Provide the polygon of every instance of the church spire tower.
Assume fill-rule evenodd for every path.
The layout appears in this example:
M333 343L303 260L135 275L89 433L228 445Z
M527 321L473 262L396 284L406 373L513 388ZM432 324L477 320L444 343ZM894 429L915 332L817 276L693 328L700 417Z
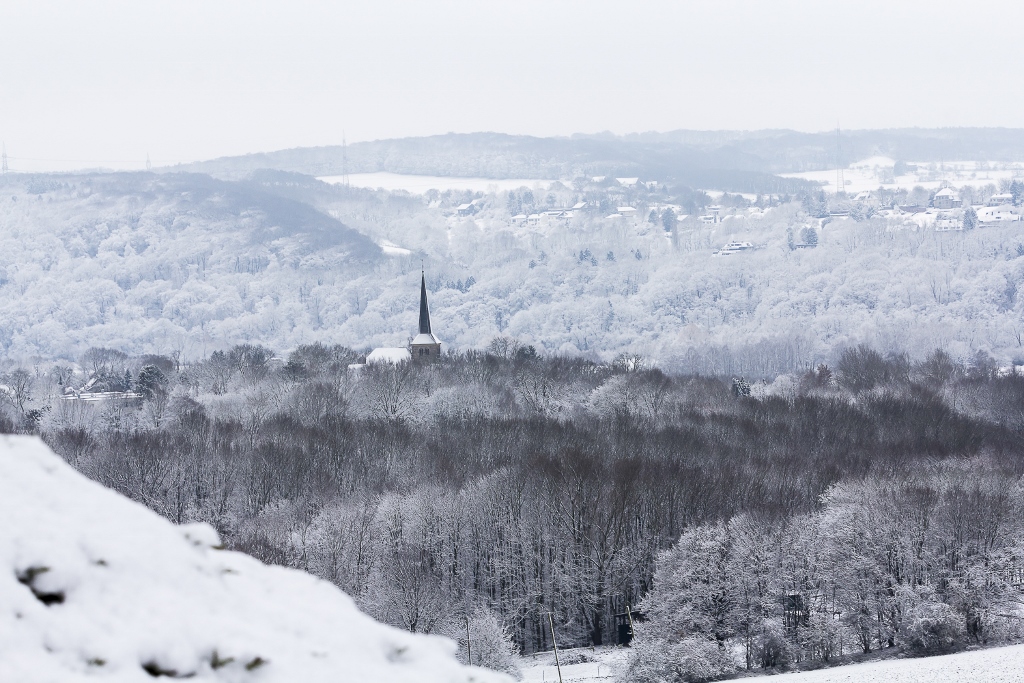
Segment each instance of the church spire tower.
M421 271L420 311L419 316L419 333L415 336L410 344L410 350L414 360L423 360L440 356L441 350L441 341L432 333L431 328L425 281L425 272Z
M419 334L425 334L430 335L431 331L427 298L425 283L425 273L421 270L421 289L420 302L419 325Z

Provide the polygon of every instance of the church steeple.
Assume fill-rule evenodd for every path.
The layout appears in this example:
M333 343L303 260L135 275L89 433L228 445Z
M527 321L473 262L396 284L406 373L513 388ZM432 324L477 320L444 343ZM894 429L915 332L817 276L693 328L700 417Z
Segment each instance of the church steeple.
M419 334L431 334L431 330L425 283L425 275L421 270L421 291L420 302L419 325Z
M410 351L415 360L426 360L439 357L441 353L441 341L432 333L430 320L425 281L425 273L421 271L420 313L419 318L419 332L410 343Z

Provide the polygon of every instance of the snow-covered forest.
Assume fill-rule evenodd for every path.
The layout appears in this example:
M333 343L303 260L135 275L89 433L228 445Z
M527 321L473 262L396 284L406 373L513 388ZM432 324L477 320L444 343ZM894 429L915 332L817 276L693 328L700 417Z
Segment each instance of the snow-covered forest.
M629 667L633 681L661 681L682 669L690 679L715 678L743 669L784 667L799 662L830 662L850 655L899 646L904 653L917 656L949 653L968 645L1019 641L1024 632L1020 615L1024 574L1020 560L1024 498L1020 481L984 458L944 460L913 468L898 467L878 475L838 483L825 490L815 511L772 520L754 512L691 527L656 563L653 591L642 602L647 622L637 625L638 638Z
M1024 629L1024 90L1018 84L1024 3L855 2L472 2L145 2L0 2L4 54L0 77L0 570L0 682L115 680L599 683L704 683L785 675L796 681L1023 683Z
M260 343L283 353L309 343L341 344L354 349L404 345L414 330L420 264L426 267L435 331L452 351L481 350L496 336L513 336L543 352L607 361L624 352L644 355L666 370L768 377L833 361L840 350L865 342L886 352L908 352L916 361L940 347L963 361L984 350L1006 364L1020 354L1024 239L1016 225L940 233L877 214L881 202L922 201L905 192L857 204L816 193L711 196L682 186L585 178L505 192L430 192L423 196L331 186L299 174L264 170L241 182L187 174L7 175L0 184L0 345L5 356L24 364L35 358L72 360L90 347L113 347L132 354L157 353L196 361L240 343ZM713 201L721 210L717 223L697 219ZM730 242L746 245L741 253L715 255ZM569 216L544 213L583 204ZM636 210L632 217L617 213L621 205ZM975 199L1000 191L994 184Z
M238 346L194 362L92 349L78 363L111 390L130 389L139 397L105 401L61 400L64 387L82 382L68 366L9 372L5 431L35 431L81 472L177 522L212 523L228 546L270 562L303 569L341 586L368 614L415 632L459 634L467 614L524 653L551 648L545 615L550 611L561 646L614 643L614 617L629 605L648 614L635 652L680 653L716 670L821 659L898 644L929 652L1017 637L1021 547L1024 380L981 353L965 364L938 350L921 362L860 347L842 353L836 365L756 383L662 372L629 355L610 363L538 354L536 349L504 336L485 351L454 355L436 363L347 367L361 356L345 347L302 346L281 360L259 345ZM654 675L663 658L639 663L635 676Z
M37 433L79 471L178 523L209 522L230 548L319 576L346 591L369 615L405 630L451 636L469 662L468 632L475 633L473 661L516 675L524 655L565 647L615 644L627 609L637 612L636 638L624 672L636 681L709 680L747 669L822 665L881 650L928 654L1019 639L1024 545L1023 429L1024 239L1017 220L947 231L913 218L935 190L884 188L859 199L826 194L799 180L793 193L733 194L628 178L583 177L500 190L412 193L347 187L292 172L264 170L237 181L180 173L0 176L0 404L0 431ZM446 356L434 363L364 364L371 347L405 347L416 328L421 266L429 295L433 330L445 343ZM985 204L1001 191L1015 203L1024 188L1006 173L960 189L967 204Z

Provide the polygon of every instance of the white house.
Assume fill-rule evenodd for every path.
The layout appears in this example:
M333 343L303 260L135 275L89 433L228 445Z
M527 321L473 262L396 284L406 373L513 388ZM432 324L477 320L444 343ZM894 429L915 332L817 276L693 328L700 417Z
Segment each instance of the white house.
M712 205L707 207L706 212L701 218L702 221L706 223L716 223L720 222L721 206L719 205Z
M934 196L932 202L934 208L944 210L962 207L962 202L958 194L951 188L947 188L940 189Z
M716 256L727 256L751 249L753 248L753 244L749 242L744 242L732 241L725 245L718 251L712 254Z
M963 229L963 225L961 212L941 212L936 215L934 225L936 231L958 231Z

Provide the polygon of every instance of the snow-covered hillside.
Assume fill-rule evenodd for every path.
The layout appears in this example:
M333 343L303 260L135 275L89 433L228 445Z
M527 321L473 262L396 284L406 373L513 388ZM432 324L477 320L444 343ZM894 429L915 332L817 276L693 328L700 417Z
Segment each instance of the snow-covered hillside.
M294 570L265 566L248 556L218 549L218 534L208 525L175 526L139 504L127 500L78 474L34 437L0 436L0 680L26 683L85 681L150 681L154 676L189 677L198 681L376 681L497 682L509 679L483 669L464 667L454 659L454 643L439 638L410 634L378 623L357 610L350 598L328 583Z
M245 342L260 343L281 353L309 343L341 344L358 350L406 345L417 324L420 267L425 266L434 330L450 350L483 349L496 336L513 337L547 355L557 353L611 360L622 352L643 354L664 368L763 377L832 360L837 349L861 343L922 358L937 347L964 359L983 349L1006 363L1021 353L1024 306L1024 238L1016 221L975 230L943 232L891 217L815 219L796 201L777 206L723 208L720 222L681 218L669 234L657 216L668 196L646 188L595 185L593 190L553 186L545 193L453 194L442 199L330 186L308 177L268 174L237 184L200 176L131 174L25 177L11 174L0 182L0 354L24 364L34 357L74 359L91 347L111 347L130 353L176 354L192 361ZM540 218L544 208L573 206L582 197L590 208L567 218ZM639 207L634 219L607 212L626 204ZM479 201L472 215L456 215L465 201ZM814 228L817 247L800 242ZM722 249L730 243L750 244L742 249ZM511 220L523 210L535 218Z
M889 190L905 189L909 191L918 186L934 191L948 184L958 188L967 187L979 188L991 184L998 186L1001 181L1009 181L1020 176L1022 165L1014 162L970 161L959 161L939 163L909 162L911 170L899 175L894 175L895 160L887 157L876 156L849 165L844 171L844 191L851 194L883 188ZM837 178L836 169L831 169L782 174L785 177L808 180L822 185L827 192L835 192Z

